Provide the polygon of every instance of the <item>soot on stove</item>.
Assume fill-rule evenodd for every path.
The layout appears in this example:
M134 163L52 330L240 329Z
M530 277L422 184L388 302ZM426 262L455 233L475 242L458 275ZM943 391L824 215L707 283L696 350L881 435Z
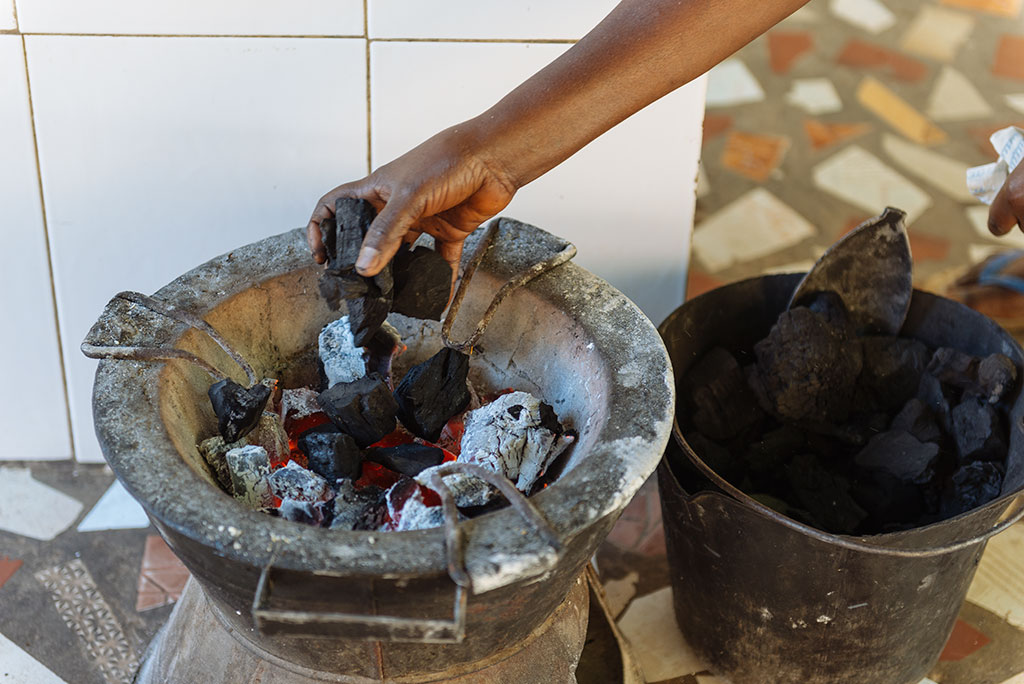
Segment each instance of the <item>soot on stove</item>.
M979 358L951 348L932 349L915 339L856 333L838 296L825 292L805 306L794 307L780 315L767 336L748 350L711 349L690 368L681 384L679 420L688 444L717 474L758 501L790 517L832 533L860 535L896 531L933 523L966 512L1000 496L1008 439L1008 393L1016 384L1019 369L1002 353ZM695 488L712 486L693 468L689 475Z

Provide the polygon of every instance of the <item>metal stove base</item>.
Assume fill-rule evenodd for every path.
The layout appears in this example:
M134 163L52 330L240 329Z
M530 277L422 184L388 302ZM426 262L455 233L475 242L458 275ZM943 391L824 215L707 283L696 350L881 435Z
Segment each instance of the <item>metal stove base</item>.
M586 577L582 574L573 584L566 598L550 617L520 644L467 667L415 677L391 678L385 672L377 679L307 669L260 650L235 630L223 624L210 607L200 586L191 578L166 623L151 643L134 684L308 684L326 682L345 684L404 684L438 682L460 684L576 684L575 673L587 634L589 596Z

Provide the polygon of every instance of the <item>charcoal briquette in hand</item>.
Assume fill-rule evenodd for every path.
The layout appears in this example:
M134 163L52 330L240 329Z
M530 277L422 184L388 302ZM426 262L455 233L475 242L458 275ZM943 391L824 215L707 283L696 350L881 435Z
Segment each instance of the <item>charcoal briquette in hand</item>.
M943 493L940 510L943 518L949 518L971 510L987 503L1000 495L1002 486L1003 472L999 465L991 462L973 462L960 467L954 472L949 486Z
M931 468L939 452L938 444L928 442L921 442L910 433L902 430L889 430L873 437L864 448L855 456L854 461L857 465L869 470L881 470L903 481L921 483L931 478L933 474Z
M389 447L377 447L368 449L366 453L366 459L379 464L391 470L410 477L414 477L427 468L439 465L444 461L444 451L437 447L415 443L410 443Z
M371 203L363 199L345 198L338 198L335 202L336 237L333 250L328 250L328 270L340 272L355 272L355 266L365 235L377 212Z
M366 296L369 289L366 278L356 275L338 275L326 270L319 278L319 292L333 312L340 309L342 301L350 301Z
M451 267L439 253L422 245L411 250L405 249L399 251L392 262L395 290L392 308L395 312L418 319L439 320L447 305L451 286L452 274Z
M416 435L430 442L436 442L444 426L451 417L465 409L471 398L466 384L469 368L469 356L461 352L445 347L429 359L415 366L407 372L393 394L398 404L398 417L406 428Z
M361 347L367 345L378 332L391 309L391 298L390 293L384 294L376 284L368 282L366 294L348 301L348 318L355 345Z
M978 398L968 396L952 410L953 434L962 464L972 460L1001 461L1006 457L1007 448L1004 430L999 414L994 406Z
M257 424L271 394L271 388L261 382L248 389L228 379L224 379L212 385L207 392L218 421L218 431L227 443L235 442L253 430Z
M360 475L363 456L355 440L349 435L340 431L332 423L307 430L300 435L297 441L299 449L307 456L309 469L332 482L340 478L357 479Z
M395 429L398 406L385 382L378 375L370 375L348 383L338 383L319 395L318 402L326 415L340 430L351 436L360 447L364 448L378 441Z

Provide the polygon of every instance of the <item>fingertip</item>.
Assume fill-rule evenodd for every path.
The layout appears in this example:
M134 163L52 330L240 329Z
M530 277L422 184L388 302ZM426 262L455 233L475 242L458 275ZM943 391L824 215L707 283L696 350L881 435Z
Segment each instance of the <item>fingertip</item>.
M364 245L361 249L356 264L356 269L359 274L367 277L375 275L380 271L383 266L382 262L382 256L379 250L371 246Z

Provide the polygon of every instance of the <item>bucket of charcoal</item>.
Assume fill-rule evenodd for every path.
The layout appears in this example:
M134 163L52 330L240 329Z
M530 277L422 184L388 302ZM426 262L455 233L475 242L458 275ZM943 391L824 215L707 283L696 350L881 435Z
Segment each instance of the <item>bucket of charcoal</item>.
M674 366L678 396L675 435L658 470L676 617L686 640L707 664L735 684L918 683L935 663L951 631L988 538L1022 517L1018 497L1024 484L1020 346L991 320L953 301L914 289L899 335L861 334L844 325L842 305L823 296L804 306L788 308L801 274L759 277L718 288L685 303L659 327Z

